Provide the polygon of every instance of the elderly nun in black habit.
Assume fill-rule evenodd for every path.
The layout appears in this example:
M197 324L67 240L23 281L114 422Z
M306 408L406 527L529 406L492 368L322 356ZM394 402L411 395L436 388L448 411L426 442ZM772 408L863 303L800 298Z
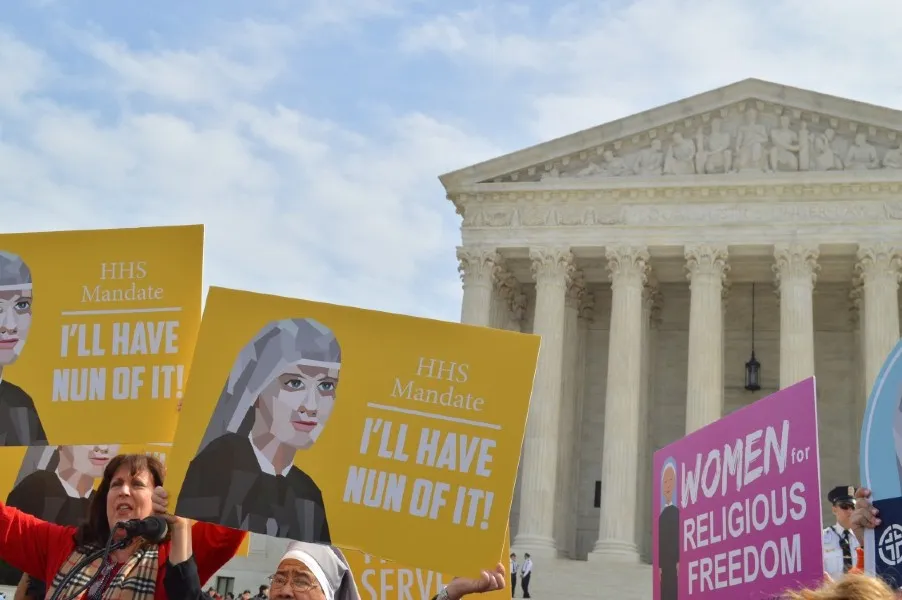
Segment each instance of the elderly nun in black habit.
M312 479L293 464L297 452L311 447L320 436L334 408L341 364L341 347L331 330L313 319L291 319L269 323L240 352L222 392L197 454L190 464L178 498L177 515L257 533L315 543L331 543L321 491Z
M0 250L0 446L47 446L48 440L31 397L21 388L4 377L4 369L14 363L19 357L25 344L32 323L33 288L31 271L22 258L15 254Z

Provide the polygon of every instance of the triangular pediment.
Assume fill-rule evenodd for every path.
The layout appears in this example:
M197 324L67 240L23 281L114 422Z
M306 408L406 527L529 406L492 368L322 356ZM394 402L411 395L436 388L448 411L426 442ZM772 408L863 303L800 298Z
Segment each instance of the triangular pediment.
M534 146L441 176L440 180L449 192L480 183L522 183L564 180L625 180L722 175L737 173L780 173L809 172L890 170L902 173L902 111L881 107L755 79L747 80Z

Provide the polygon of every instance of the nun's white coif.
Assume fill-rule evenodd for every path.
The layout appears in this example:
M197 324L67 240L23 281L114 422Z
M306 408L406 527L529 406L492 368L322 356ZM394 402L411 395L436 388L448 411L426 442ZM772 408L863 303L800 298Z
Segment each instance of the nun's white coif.
M299 542L295 541L290 543L280 562L287 560L296 560L306 565L316 579L322 589L327 600L361 600L351 571L347 561L339 549L327 545Z

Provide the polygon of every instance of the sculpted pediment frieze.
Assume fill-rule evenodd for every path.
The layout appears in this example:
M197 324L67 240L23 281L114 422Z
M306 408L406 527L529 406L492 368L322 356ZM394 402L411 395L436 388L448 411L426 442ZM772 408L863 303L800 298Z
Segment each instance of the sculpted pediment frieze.
M483 181L489 183L558 181L562 179L595 180L689 176L845 171L902 170L902 131L761 100L748 99L620 138Z

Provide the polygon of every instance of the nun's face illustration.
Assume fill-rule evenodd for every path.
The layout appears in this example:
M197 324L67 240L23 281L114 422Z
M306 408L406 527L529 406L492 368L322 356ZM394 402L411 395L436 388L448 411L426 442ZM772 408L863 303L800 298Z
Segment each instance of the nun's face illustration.
M305 364L302 361L281 373L264 388L258 397L256 405L256 420L262 420L267 425L271 434L280 442L299 449L309 448L315 441L331 415L334 407L339 377L339 369Z
M662 477L662 492L665 498L668 503L673 503L673 499L676 475L672 466L668 465L664 469Z
M60 446L59 450L61 462L61 467L67 466L80 473L96 479L102 477L106 466L112 458L118 453L119 445L79 445L77 446Z
M0 368L10 365L17 359L26 340L30 328L32 317L32 307L33 299L31 290L2 290L0 294Z

